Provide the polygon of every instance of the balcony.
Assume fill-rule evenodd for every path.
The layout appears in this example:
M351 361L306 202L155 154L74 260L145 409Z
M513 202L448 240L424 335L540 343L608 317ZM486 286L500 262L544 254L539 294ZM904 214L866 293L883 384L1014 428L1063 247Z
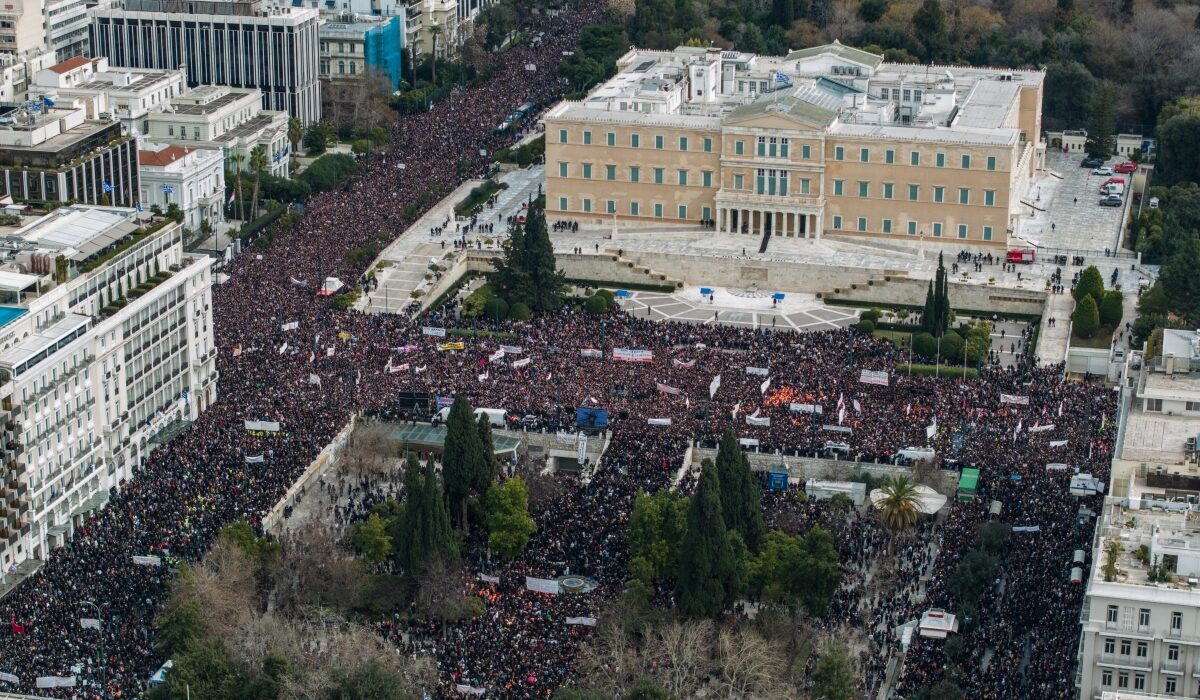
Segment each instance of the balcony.
M1163 660L1161 663L1161 671L1169 673L1182 673L1184 669L1184 664L1182 660Z
M718 207L743 207L748 208L771 207L780 207L784 208L801 207L820 208L825 205L825 198L817 194L792 192L785 195L757 194L753 192L745 191L721 189L716 195L715 202Z
M1152 663L1148 657L1138 657L1126 655L1110 654L1102 654L1097 655L1097 663L1104 665L1109 665L1121 667L1141 669L1148 669L1152 668Z

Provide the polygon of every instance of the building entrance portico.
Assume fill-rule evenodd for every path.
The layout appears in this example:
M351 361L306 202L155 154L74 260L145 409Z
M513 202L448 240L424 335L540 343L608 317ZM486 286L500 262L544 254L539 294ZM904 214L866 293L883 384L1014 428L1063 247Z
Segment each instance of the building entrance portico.
M822 230L822 216L820 212L809 211L793 208L758 208L717 206L716 229L724 233L742 233L762 235L768 232L776 236L812 238L820 239Z

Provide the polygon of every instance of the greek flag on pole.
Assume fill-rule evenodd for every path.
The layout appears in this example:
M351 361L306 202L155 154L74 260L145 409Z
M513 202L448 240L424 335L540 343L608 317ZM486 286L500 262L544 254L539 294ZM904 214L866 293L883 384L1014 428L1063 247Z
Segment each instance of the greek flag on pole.
M774 81L777 86L790 86L792 83L790 77L782 73L776 72L774 77Z
M135 203L135 208L138 213L144 212L142 206L139 201Z
M173 194L174 190L172 186L164 184L162 187L164 194Z
M106 193L111 193L113 190L113 186L109 183L105 181L102 184L103 191Z

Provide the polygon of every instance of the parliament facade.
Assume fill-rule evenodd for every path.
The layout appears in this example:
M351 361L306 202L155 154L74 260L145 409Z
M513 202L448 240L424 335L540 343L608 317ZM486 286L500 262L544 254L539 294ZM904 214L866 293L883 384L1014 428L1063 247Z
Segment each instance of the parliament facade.
M625 220L648 224L708 223L718 233L819 237L827 233L865 237L962 240L973 245L1004 246L1045 152L1040 135L1043 72L883 63L881 57L836 43L773 57L684 46L673 51L631 50L618 61L618 73L579 101L562 102L545 115L547 211L551 217L589 221Z

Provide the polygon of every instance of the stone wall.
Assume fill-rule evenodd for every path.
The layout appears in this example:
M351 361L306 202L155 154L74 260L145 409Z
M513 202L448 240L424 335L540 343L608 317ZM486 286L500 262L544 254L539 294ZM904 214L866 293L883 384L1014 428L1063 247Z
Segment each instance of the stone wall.
M983 284L969 284L950 282L949 295L952 307L956 309L1016 314L1042 315L1047 298L1046 291L1007 288ZM889 280L877 281L870 285L851 288L847 285L826 294L826 298L871 302L877 302L880 307L887 308L889 304L902 304L923 306L929 281L902 277L893 277Z
M807 480L818 479L844 481L849 474L858 471L877 477L894 477L905 476L911 479L914 475L911 469L890 464L793 457L783 457L790 478ZM943 494L952 495L957 488L958 472L936 469L931 472L930 486ZM752 471L767 471L778 469L781 460L779 455L766 453L746 452ZM691 451L691 464L697 468L704 459L716 460L717 449L696 448Z

